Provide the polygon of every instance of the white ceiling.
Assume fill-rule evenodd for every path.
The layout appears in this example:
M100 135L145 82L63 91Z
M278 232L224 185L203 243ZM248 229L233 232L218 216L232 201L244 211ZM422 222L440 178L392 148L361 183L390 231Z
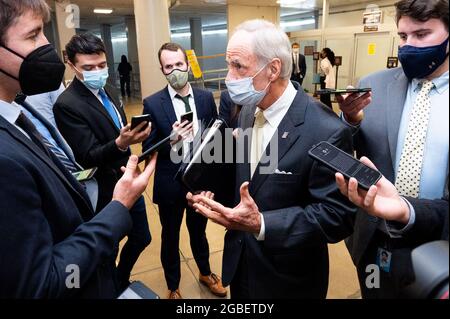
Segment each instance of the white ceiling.
M178 27L181 25L185 25L190 17L202 17L203 24L209 24L222 23L226 21L227 4L235 4L257 6L278 6L277 0L167 0L171 5L170 11L172 27ZM96 25L105 24L117 25L116 24L124 23L125 16L134 16L134 0L71 0L72 3L77 4L80 8L80 14L81 24L83 28L91 28ZM397 0L329 0L330 4L330 9L337 9L342 6L367 4L376 3L388 3L393 4ZM323 0L306 0L301 4L301 8L307 11L323 8ZM93 8L110 8L114 10L112 14L108 15L101 15L93 13ZM288 12L294 9L285 8L284 10ZM46 0L51 4L54 0ZM64 0L56 0L57 3ZM145 0L149 2L154 0Z

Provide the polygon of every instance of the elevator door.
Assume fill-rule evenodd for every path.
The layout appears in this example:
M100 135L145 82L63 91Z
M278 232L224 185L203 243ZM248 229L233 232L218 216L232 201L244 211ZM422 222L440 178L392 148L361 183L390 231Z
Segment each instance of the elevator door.
M393 41L392 36L388 33L381 33L379 34L357 34L355 40L355 65L353 77L353 84L356 85L362 77L374 72L386 69L387 62L387 58L393 54Z

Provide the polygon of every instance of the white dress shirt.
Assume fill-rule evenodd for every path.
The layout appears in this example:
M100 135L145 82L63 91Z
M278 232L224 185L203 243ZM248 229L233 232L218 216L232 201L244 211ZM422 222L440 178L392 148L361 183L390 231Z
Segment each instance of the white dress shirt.
M199 124L195 102L193 90L190 84L188 82L189 90L188 94L190 94L189 101L190 106L193 113L193 135L186 138L183 142L183 151L189 150L189 143L193 142L193 138L198 132L199 128ZM186 113L186 107L184 103L181 99L174 97L178 94L169 84L168 90L177 119L178 123L182 119L180 117ZM186 152L182 153L186 155Z
M263 129L263 150L265 150L272 139L272 138L277 132L278 127L283 119L286 115L295 98L297 94L297 91L290 80L287 87L279 99L275 102L263 112L266 122L262 129ZM265 224L263 215L261 213L261 227L259 235L256 237L258 241L263 241L265 238ZM257 107L256 112L259 110Z
M327 90L328 89L335 89L336 87L336 75L335 70L328 58L325 58L321 60L320 65L321 70L322 70L326 77L325 82Z

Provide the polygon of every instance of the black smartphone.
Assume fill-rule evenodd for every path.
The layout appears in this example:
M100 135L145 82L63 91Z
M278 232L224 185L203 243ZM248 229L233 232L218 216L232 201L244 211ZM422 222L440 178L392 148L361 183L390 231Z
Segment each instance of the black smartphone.
M318 90L317 89L316 94L320 95L329 94L342 94L361 93L365 93L373 91L370 89L372 88L350 88L348 89L324 89Z
M173 136L173 134L171 134L159 142L154 145L139 156L138 161L138 163L140 163L145 160L149 158L155 153L157 152L163 147L170 142Z
M311 157L319 161L335 171L342 173L345 178L349 179L352 177L356 178L360 187L368 191L370 187L378 182L383 175L379 172L369 167L342 150L327 142L323 141L311 148L308 153Z
M131 122L131 130L132 130L137 127L137 126L143 122L145 122L149 123L150 121L150 115L148 114L143 114L145 115L134 116L132 117ZM144 127L139 131L143 131L148 127L144 125Z
M72 173L72 174L75 178L77 181L82 182L92 179L97 170L97 166L93 168L89 169Z
M190 122L189 123L193 122L193 112L191 111L192 112L188 112L182 115L181 115L180 119L180 123L182 123L186 121Z

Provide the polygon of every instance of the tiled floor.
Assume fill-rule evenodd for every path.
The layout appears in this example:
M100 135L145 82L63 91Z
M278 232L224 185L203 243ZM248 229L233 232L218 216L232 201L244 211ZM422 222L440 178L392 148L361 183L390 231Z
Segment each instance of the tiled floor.
M157 206L152 203L152 195L153 179L144 194L146 199L148 219L152 235L152 242L141 255L132 272L132 280L140 280L162 297L166 299L167 289L160 260L161 228ZM330 264L330 281L328 293L328 298L359 298L360 296L355 269L343 242L329 246ZM183 298L192 299L206 299L217 298L198 282L198 269L192 255L189 243L189 235L184 221L183 221L180 238L181 276L180 290ZM224 233L224 228L209 221L207 228L207 233L210 249L210 261L212 271L220 275L221 271ZM142 113L142 106L139 101L127 101L126 112L128 117ZM140 153L140 145L132 148L135 155Z

